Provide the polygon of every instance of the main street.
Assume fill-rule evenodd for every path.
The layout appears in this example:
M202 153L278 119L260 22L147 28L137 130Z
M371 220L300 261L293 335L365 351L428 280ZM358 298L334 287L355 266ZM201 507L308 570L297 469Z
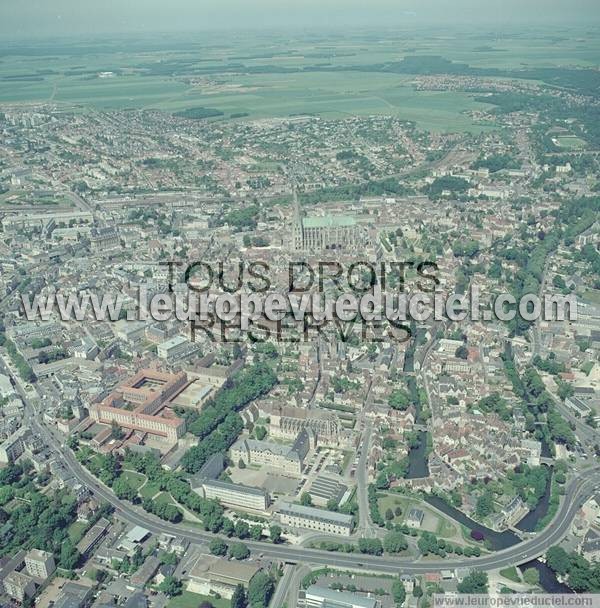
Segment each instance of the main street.
M571 480L566 489L565 496L553 521L545 529L534 537L507 549L477 558L468 559L463 557L426 560L416 562L412 559L392 557L330 552L291 545L275 545L267 542L245 541L251 551L277 561L292 563L311 564L386 573L398 573L415 574L451 568L470 568L489 570L520 564L540 556L550 547L559 542L569 530L571 523L582 504L600 488L600 465L587 470ZM28 421L31 427L59 457L61 461L81 484L89 488L91 492L114 507L119 518L135 525L141 525L156 535L163 534L185 537L192 544L206 545L216 535L182 524L169 524L146 512L140 507L119 499L78 462L69 448L42 423L39 415L12 369L8 369L25 404Z

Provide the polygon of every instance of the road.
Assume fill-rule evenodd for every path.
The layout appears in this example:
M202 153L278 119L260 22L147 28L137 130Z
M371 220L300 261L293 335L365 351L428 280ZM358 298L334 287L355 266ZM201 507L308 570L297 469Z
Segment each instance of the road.
M598 431L589 426L581 418L577 418L571 410L560 399L556 397L552 391L548 391L552 398L557 408L565 419L575 428L578 437L590 457L594 452L594 447L599 442L598 437ZM531 330L533 344L532 349L532 358L541 354L541 344L540 317L535 322ZM543 298L545 294L549 270L552 258L550 254L545 263L539 291L539 297Z
M365 428L362 436L360 458L356 469L357 489L357 499L359 507L359 520L357 534L361 536L377 536L372 531L373 525L370 519L370 512L368 500L368 482L367 461L370 449L372 429L372 424L370 420L365 421Z
M275 607L284 606L285 599L289 591L291 582L294 577L295 566L289 565L289 564L284 567L283 575L277 585L275 593L271 601L271 605Z
M83 199L81 196L74 192L68 192L67 197L72 201L74 205L82 211L86 212L94 212L93 206Z

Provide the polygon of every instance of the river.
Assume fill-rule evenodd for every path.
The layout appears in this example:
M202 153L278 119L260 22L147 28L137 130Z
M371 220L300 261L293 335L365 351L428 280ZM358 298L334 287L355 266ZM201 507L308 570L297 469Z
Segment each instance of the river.
M547 515L549 507L552 487L552 470L550 468L546 484L545 492L535 508L526 515L517 523L515 527L520 530L526 532L535 532L539 521L541 520Z
M509 530L502 532L492 530L476 522L457 509L451 506L438 496L426 496L425 501L467 528L481 533L494 550L502 550L518 544L521 540L515 533ZM573 593L567 586L559 582L554 573L546 564L538 560L533 560L519 566L519 569L523 570L534 567L540 573L540 584L546 593ZM527 515L517 524L517 528L528 518L528 525L536 525L540 518L544 516L547 511L547 505L546 509L534 510ZM549 501L550 489L547 485L545 496L540 503L544 501L547 493ZM533 514L538 511L535 522Z
M410 449L408 454L409 464L409 468L405 479L415 479L429 476L427 448L428 433L424 431L418 431L419 444L418 447Z

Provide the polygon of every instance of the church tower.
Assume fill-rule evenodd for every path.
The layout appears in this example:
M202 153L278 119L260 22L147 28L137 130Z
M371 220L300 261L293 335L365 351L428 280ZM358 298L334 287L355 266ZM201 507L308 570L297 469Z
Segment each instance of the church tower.
M297 190L295 182L292 184L293 200L293 216L292 220L293 224L292 233L292 244L293 250L298 251L304 250L304 238L303 221L297 194Z

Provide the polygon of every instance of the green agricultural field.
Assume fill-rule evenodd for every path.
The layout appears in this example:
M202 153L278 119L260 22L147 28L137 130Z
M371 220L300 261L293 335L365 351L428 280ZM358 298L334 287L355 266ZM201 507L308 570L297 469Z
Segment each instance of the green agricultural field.
M499 38L489 32L464 34L458 31L441 36L436 32L368 33L322 38L300 35L292 39L276 37L260 40L253 34L240 35L228 46L216 35L200 34L174 38L109 39L86 42L58 42L49 46L9 47L0 64L0 103L50 102L81 111L87 109L153 109L175 112L195 107L213 108L223 112L223 117L208 120L232 120L231 115L240 115L235 121L310 114L330 118L372 115L391 115L414 121L422 128L434 131L479 131L494 128L494 124L480 124L467 113L489 107L474 100L475 94L456 91L415 90L415 75L382 70L382 66L396 65L406 57L433 56L479 68L510 70L597 66L600 60L600 41L582 30L578 35L559 37L540 29L536 32L514 32ZM577 149L580 144L576 138L567 138L563 145Z

